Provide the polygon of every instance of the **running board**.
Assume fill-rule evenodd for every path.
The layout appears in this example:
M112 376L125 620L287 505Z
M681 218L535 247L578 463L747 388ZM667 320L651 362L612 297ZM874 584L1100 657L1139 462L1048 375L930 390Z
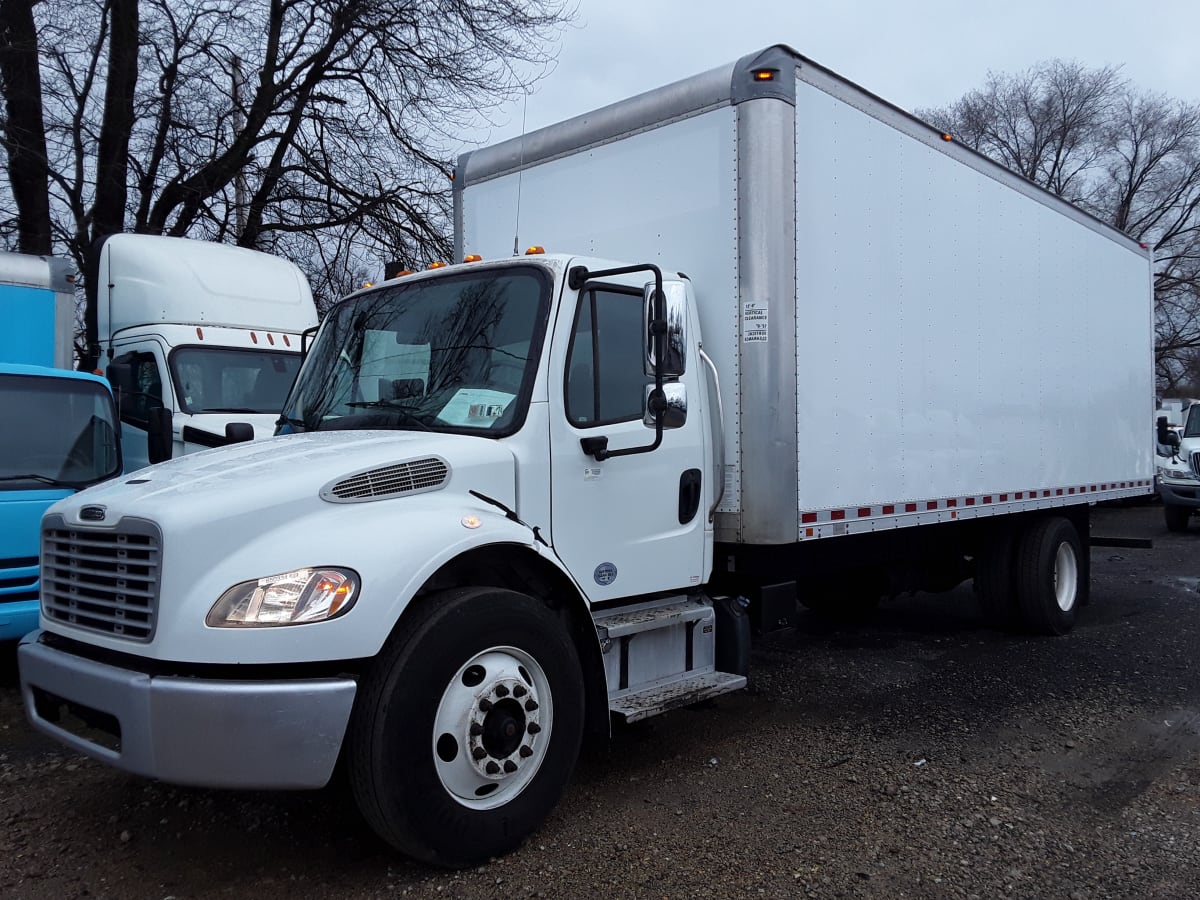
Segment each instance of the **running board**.
M719 672L709 672L690 676L667 684L648 687L635 692L628 693L618 699L610 701L610 712L628 723L634 722L660 714L672 709L692 704L733 691L745 688L747 681L745 676Z

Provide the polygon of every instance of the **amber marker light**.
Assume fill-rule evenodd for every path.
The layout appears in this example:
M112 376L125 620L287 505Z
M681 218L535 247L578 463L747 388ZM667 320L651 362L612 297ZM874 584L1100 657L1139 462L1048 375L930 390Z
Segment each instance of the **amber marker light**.
M414 274L414 270L408 269L399 271L392 276L394 278L398 278Z
M430 264L428 268L431 270L438 269L448 266L445 262L438 261Z
M953 140L952 134L947 133L942 133L940 138L944 141L949 142Z
M472 530L479 528L481 524L481 521L479 517L475 515L464 515L460 520L463 527Z
M470 263L482 261L482 256L477 254L469 254L464 257L464 263Z
M545 253L544 247L540 245L532 245L525 251L525 255L539 255Z
M776 76L776 70L764 69L753 71L753 80L760 82L767 82L774 81Z

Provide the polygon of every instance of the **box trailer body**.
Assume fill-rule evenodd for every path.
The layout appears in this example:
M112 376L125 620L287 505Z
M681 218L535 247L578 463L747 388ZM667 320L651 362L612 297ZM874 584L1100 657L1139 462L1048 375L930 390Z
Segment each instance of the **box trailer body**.
M726 487L718 518L719 541L774 544L1006 512L1147 493L1154 477L1143 423L1151 407L1152 293L1149 252L1115 230L810 61L778 47L735 64L464 157L455 178L457 251L496 258L521 241L611 258L660 260L687 273L695 289L706 349L718 366L726 416ZM752 96L738 97L738 69L773 73Z
M239 439L272 436L285 397L299 367L301 333L317 325L317 313L307 281L295 263L275 255L208 241L138 234L117 234L103 239L96 264L98 338L103 362L117 392L129 471L162 459L228 443L235 433ZM150 453L151 435L160 427L165 432L155 455ZM151 411L166 410L169 422Z
M15 641L38 626L39 554L41 515L56 501L121 472L121 459L112 394L101 378L72 370L75 299L71 264L60 258L0 252L0 318L4 325L0 340L0 551L0 642Z
M745 686L752 634L797 622L797 602L826 611L864 607L906 589L946 590L972 577L983 613L994 624L1062 635L1088 597L1088 504L1152 490L1150 255L1141 247L791 51L780 47L461 159L455 181L457 264L394 278L345 298L326 315L283 408L279 438L184 457L57 504L44 519L42 554L64 573L43 591L41 629L19 647L22 688L33 725L69 746L133 773L184 784L261 788L321 787L340 757L366 820L395 848L440 865L471 865L515 846L557 802L585 733L606 735L611 716L633 721ZM101 547L114 538L137 563L135 604L99 588L84 611L70 605L71 546L82 534ZM116 726L119 748L73 729L64 710ZM508 255L522 241L564 251Z

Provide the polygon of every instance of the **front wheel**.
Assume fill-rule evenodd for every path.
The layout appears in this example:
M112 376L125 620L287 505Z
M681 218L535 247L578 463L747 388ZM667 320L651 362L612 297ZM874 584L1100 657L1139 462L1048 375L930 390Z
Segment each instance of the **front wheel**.
M556 805L573 769L582 739L584 696L581 671L574 646L559 617L538 600L512 591L474 588L451 591L429 597L402 625L367 671L349 731L349 772L353 794L366 820L385 841L410 856L433 864L457 868L477 864L516 848Z
M1169 531L1174 532L1183 532L1187 531L1192 511L1189 507L1164 504L1163 508L1166 526Z
M1021 534L1017 554L1017 576L1016 581L1018 601L1024 623L1035 633L1061 635L1070 631L1074 624L1077 608L1084 593L1083 586L1084 568L1081 543L1074 525L1067 518L1051 517L1034 522Z

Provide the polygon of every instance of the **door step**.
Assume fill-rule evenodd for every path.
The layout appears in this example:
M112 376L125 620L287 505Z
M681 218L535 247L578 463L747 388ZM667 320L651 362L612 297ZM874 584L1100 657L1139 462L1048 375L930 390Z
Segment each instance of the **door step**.
M688 705L746 687L747 680L745 676L711 671L693 675L665 684L651 686L625 694L618 699L610 700L610 712L626 722L634 722L654 716L672 709Z

